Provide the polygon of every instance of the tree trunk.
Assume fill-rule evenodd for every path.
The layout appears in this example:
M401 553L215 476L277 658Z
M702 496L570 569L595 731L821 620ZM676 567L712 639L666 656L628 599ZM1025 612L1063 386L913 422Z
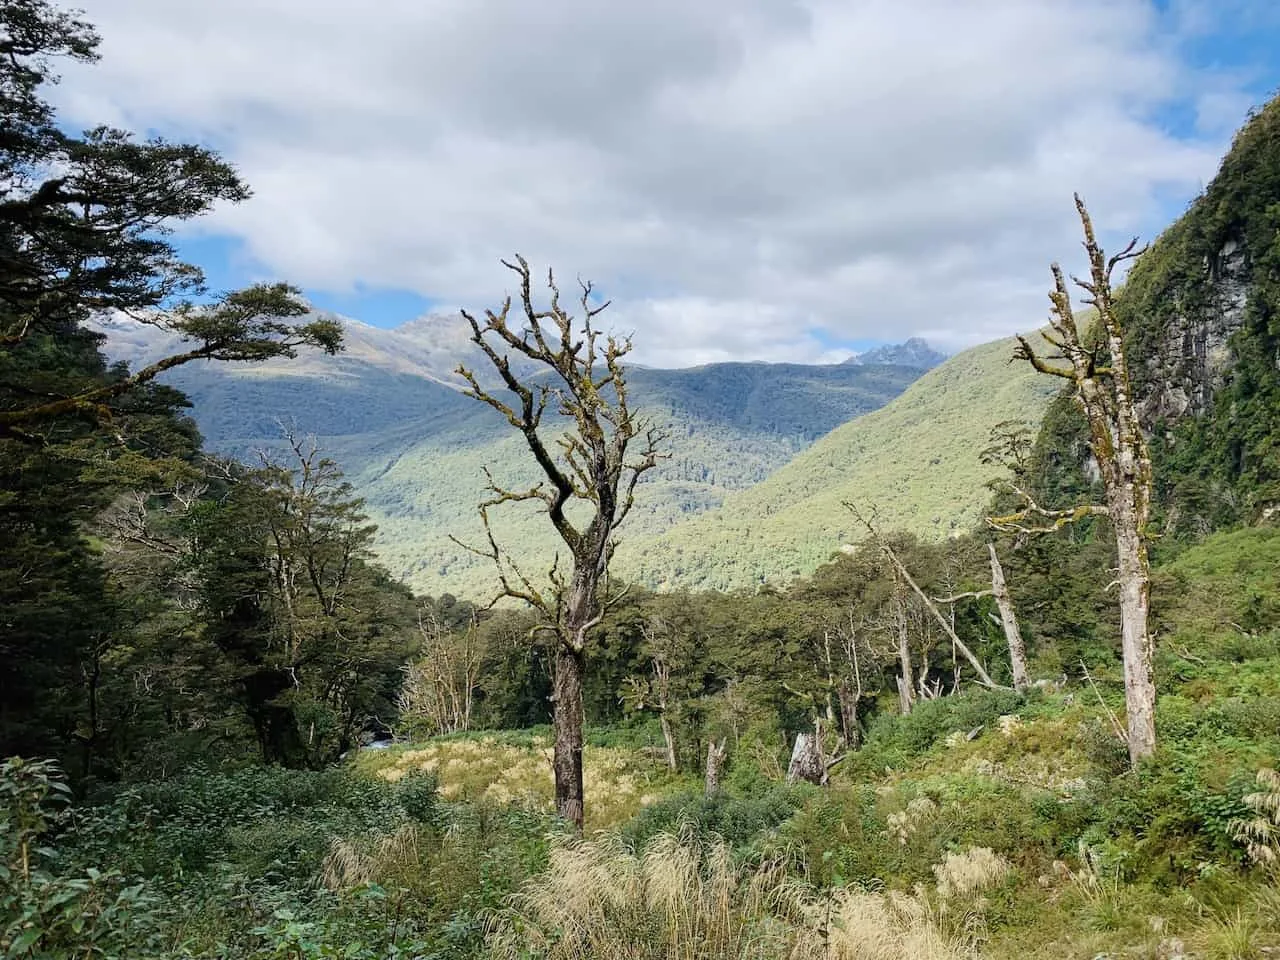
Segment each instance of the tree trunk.
M910 713L914 705L915 697L914 689L915 683L913 676L905 613L900 603L898 612L900 619L898 625L898 649L901 671L900 675L897 679L901 713L905 715Z
M1155 751L1156 736L1154 715L1156 695L1152 665L1152 644L1148 629L1149 589L1149 566L1145 541L1126 524L1115 523L1119 566L1119 586L1127 723L1127 735L1130 758L1135 763Z
M858 708L861 697L860 692L846 682L841 684L837 693L840 715L840 730L846 747L850 750L860 750L862 731L858 717Z
M1129 753L1134 764L1155 750L1155 690L1152 672L1152 642L1148 627L1149 599L1149 567L1147 541L1153 491L1152 467L1149 447L1141 426L1128 369L1123 328L1115 313L1111 276L1117 265L1142 255L1135 238L1121 252L1108 258L1098 243L1093 224L1082 199L1077 193L1074 198L1083 229L1090 263L1090 281L1071 279L1089 295L1085 301L1096 309L1096 329L1105 336L1110 365L1098 367L1098 351L1082 343L1065 274L1057 263L1050 265L1054 281L1050 322L1056 336L1050 339L1057 351L1051 358L1039 357L1028 340L1020 336L1015 357L1029 361L1037 371L1071 381L1075 398L1089 421L1090 443L1106 493L1106 507L1080 506L1066 510L1042 508L1023 490L1026 507L1008 517L988 519L997 528L1028 532L1050 532L1089 516L1108 515L1116 536ZM1024 524L1032 517L1045 523L1030 528ZM1052 360L1067 360L1071 367L1065 367Z
M992 591L998 608L1010 655L1011 670L1014 688L1018 692L1024 692L1031 684L1027 663L1025 647L1002 567L994 544L989 542L988 547L990 559L992 582Z
M705 774L705 796L709 798L718 793L720 788L720 778L727 751L727 741L723 738L718 745L714 739L710 739L708 746Z
M678 766L676 748L672 726L665 710L660 715L661 730L664 740L667 766L672 772L676 771Z
M264 763L297 768L305 765L306 750L298 731L296 717L291 703L281 701L282 696L293 684L293 678L288 670L264 667L242 678L246 709L258 739Z
M584 795L582 758L583 742L583 681L585 664L583 655L561 644L557 648L553 686L553 717L554 743L553 765L557 814L581 832L584 824Z
M822 741L822 729L820 723L815 723L814 733L801 733L797 734L786 778L788 783L794 783L803 780L819 785L825 785L828 779Z
M891 561L907 584L918 596L928 611L949 637L956 648L966 658L977 674L981 683L990 688L996 687L985 669L974 653L962 641L928 596L912 577L897 555L887 543L880 539L879 544L881 549ZM868 526L875 538L879 536Z

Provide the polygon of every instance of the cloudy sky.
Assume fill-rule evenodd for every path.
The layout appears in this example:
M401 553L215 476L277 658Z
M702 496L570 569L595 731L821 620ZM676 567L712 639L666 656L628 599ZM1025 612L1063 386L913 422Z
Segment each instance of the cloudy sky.
M1071 192L1081 190L1109 240L1158 233L1210 179L1235 127L1280 84L1280 4L1257 0L411 0L77 0L103 34L102 64L66 72L57 96L67 122L112 124L213 145L239 165L256 196L207 218L183 238L183 246L221 288L275 277L299 284L317 303L387 327L432 309L494 305L510 286L497 258L518 250L537 267L590 278L613 300L612 323L636 334L637 360L671 366L725 359L832 361L863 345L921 335L949 350L1036 325L1044 318L1049 261L1079 262Z

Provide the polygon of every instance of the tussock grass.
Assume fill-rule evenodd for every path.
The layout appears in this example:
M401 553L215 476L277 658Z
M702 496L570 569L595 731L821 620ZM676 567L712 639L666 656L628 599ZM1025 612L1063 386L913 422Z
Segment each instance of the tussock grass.
M392 833L364 843L352 839L334 838L321 867L321 880L330 891L340 893L367 884L380 882L388 876L393 876L416 869L420 861L419 832L416 824L406 823Z
M394 784L414 771L426 771L438 777L440 795L444 800L481 802L514 806L539 812L550 812L555 804L550 739L538 735L523 743L487 735L478 737L433 740L424 745L388 754L374 772L377 776ZM659 800L678 781L673 775L636 751L588 745L584 751L584 773L589 828L596 829L614 826L634 817L641 809Z
M1280 773L1273 769L1265 768L1258 771L1256 778L1258 790L1242 798L1245 805L1254 813L1254 817L1238 819L1232 822L1230 829L1232 836L1244 845L1251 859L1271 870L1275 870L1280 864Z
M527 883L487 925L487 943L494 958L544 958L550 960L718 960L722 958L775 958L843 960L953 960L977 956L975 931L982 906L980 893L1004 877L1010 865L987 849L968 850L937 865L938 888L884 894L849 888L824 893L796 879L783 859L768 859L754 865L736 861L730 847L721 838L700 838L687 828L675 833L658 834L638 853L613 834L589 839L561 839L552 846L547 870Z

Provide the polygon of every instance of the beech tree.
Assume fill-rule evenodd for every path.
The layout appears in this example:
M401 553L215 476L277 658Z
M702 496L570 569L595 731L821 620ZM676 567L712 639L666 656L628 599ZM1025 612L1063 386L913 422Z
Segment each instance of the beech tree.
M395 583L371 561L370 548L375 531L336 463L322 456L314 441L288 436L289 459L282 464L268 459L259 471L226 463L227 491L215 501L198 503L190 524L193 558L202 588L198 613L206 640L215 647L256 734L264 761L296 766L321 766L349 750L364 724L390 713L403 666L413 645L413 599L408 589Z
M617 531L634 506L637 482L659 462L662 434L631 409L622 359L631 351L631 339L601 334L594 322L610 303L592 304L592 284L580 283L581 318L564 309L553 273L548 270L549 308L534 305L530 266L517 254L515 263L501 262L520 279L520 329L513 328L509 295L498 310L486 310L482 320L463 310L475 343L496 371L506 392L491 391L463 364L457 371L469 383L468 395L495 408L522 437L544 478L527 491L503 488L488 474L490 496L478 506L487 543L479 548L457 543L491 560L497 569L501 597L522 601L538 612L541 621L536 630L554 642L553 711L556 812L581 831L584 818L582 754L583 734L583 684L590 638L610 605L609 566L617 545ZM488 512L499 504L529 501L540 503L569 554L567 571L557 552L546 579L549 586L536 584L497 543ZM518 375L511 363L512 352L534 364L539 374ZM551 442L545 433L561 425L567 428ZM562 419L543 424L548 408ZM572 505L582 511L579 519L569 516Z
M1115 311L1112 276L1117 265L1142 255L1135 238L1120 252L1108 258L1097 241L1087 208L1077 193L1074 199L1084 232L1084 246L1090 266L1089 279L1070 279L1087 294L1083 301L1096 311L1094 331L1082 331L1077 323L1066 278L1057 262L1051 266L1055 286L1051 294L1050 331L1042 335L1056 352L1039 355L1027 338L1019 336L1014 358L1028 362L1039 372L1065 380L1088 422L1091 448L1105 492L1105 504L1085 504L1059 510L1039 504L1023 484L1009 484L1023 501L1020 510L987 520L996 529L1024 534L1052 532L1094 515L1109 518L1116 537L1122 649L1126 698L1128 751L1133 763L1153 753L1156 743L1152 642L1148 625L1150 582L1148 543L1153 482L1151 460L1136 408L1124 346L1124 333Z
M99 37L91 25L43 0L5 0L0 6L0 491L0 699L0 751L46 754L101 742L98 675L117 605L101 553L85 534L95 515L125 490L162 489L172 475L189 467L199 441L193 427L179 416L184 398L155 379L167 370L196 359L255 360L289 355L303 345L338 350L341 330L335 322L311 319L295 288L273 283L215 296L197 267L183 261L170 239L174 226L250 195L234 168L209 149L98 127L78 134L58 118L48 95L58 64L96 61ZM108 362L91 322L104 316L127 316L174 334L172 354L136 371Z
M182 260L168 238L174 224L206 214L219 202L243 202L251 193L233 167L208 148L156 139L140 141L125 131L100 126L78 136L64 131L43 91L58 79L52 68L57 60L95 62L99 37L90 25L42 0L11 0L0 7L0 106L4 119L0 148L0 375L0 436L47 442L60 419L103 424L116 418L119 400L173 367L199 359L255 360L292 355L299 346L315 346L333 352L340 348L341 327L331 320L301 319L308 312L296 289L285 284L261 284L210 299L201 270ZM100 337L85 328L86 320L115 313L161 328L181 342L173 354L134 372L105 369L96 349Z

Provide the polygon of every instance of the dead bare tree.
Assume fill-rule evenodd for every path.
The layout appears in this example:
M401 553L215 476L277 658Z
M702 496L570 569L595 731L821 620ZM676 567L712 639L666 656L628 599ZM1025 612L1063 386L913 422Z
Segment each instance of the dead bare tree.
M713 736L708 742L708 750L705 769L704 795L708 798L714 797L720 790L720 783L721 775L727 754L727 739L723 738L717 743Z
M897 679L900 711L903 715L910 713L915 704L917 696L909 640L908 606L905 586L895 572L895 589L890 603L889 618L896 646L900 669Z
M989 596L995 599L1010 655L1011 674L1016 692L1024 692L1031 684L1025 646L1002 566L994 543L988 543L992 588L987 590L964 592L941 598L935 598L935 603L952 604L967 598L978 599Z
M397 702L401 717L425 723L433 734L445 734L469 730L484 652L475 618L461 631L452 631L429 611L419 611L419 630L422 640L421 658L405 667L405 677Z
M671 659L667 649L671 626L655 617L642 627L642 632L651 652L652 679L650 685L653 703L659 715L668 768L673 771L678 769L678 761L675 739L670 717L671 703Z
M1051 266L1054 283L1051 299L1050 331L1043 336L1057 352L1040 357L1027 339L1021 336L1013 358L1027 361L1039 372L1066 380L1090 427L1090 445L1105 491L1106 505L1083 505L1057 510L1039 505L1023 484L1009 484L1024 502L1021 510L987 520L996 529L1023 534L1052 532L1091 516L1104 516L1110 519L1117 543L1119 600L1126 699L1128 749L1132 763L1154 752L1156 741L1152 642L1148 625L1150 582L1148 543L1153 481L1150 455L1137 412L1125 351L1123 332L1114 308L1112 276L1117 265L1142 255L1135 238L1119 253L1107 259L1095 236L1093 224L1083 201L1076 194L1075 203L1084 231L1084 245L1090 265L1089 280L1070 279L1087 294L1083 302L1096 309L1097 337L1083 336L1074 317L1068 284L1058 263Z
M482 320L463 310L475 343L496 371L509 397L485 388L471 370L461 365L457 372L469 383L468 395L495 408L522 437L545 478L526 491L502 488L486 470L491 496L479 505L487 545L477 548L454 541L495 563L501 587L499 596L523 601L541 615L539 629L553 636L555 643L553 691L554 767L557 813L581 831L584 815L582 756L583 684L589 638L609 607L609 565L617 545L616 532L633 507L637 482L659 462L662 434L631 410L622 360L631 350L630 338L602 337L594 321L609 304L592 305L592 284L580 282L580 319L562 307L554 275L548 270L549 309L534 306L529 264L517 254L515 263L501 262L520 278L521 331L509 324L513 299L508 295L499 310L486 310ZM548 575L549 587L538 587L497 543L488 512L500 503L538 501L569 552L570 566L567 577L557 553ZM567 428L551 445L543 435L543 417L549 407L567 421ZM546 379L529 374L522 380L511 367L511 351L533 362ZM585 526L570 518L567 507L577 503L587 515ZM634 439L642 444L638 457L627 457Z
M989 675L984 666L961 639L927 594L920 587L889 543L876 528L872 517L863 515L853 503L845 501L843 505L867 531L873 543L889 560L899 576L921 600L932 617L975 671L981 684L990 688L1000 688Z
M994 543L988 543L988 548L992 581L992 592L998 609L1010 656L1011 673L1015 691L1024 692L1031 684L1027 661L1025 644L1022 637L1011 595L1008 588L1003 568Z
M857 713L862 698L879 690L882 659L872 643L866 619L850 607L842 615L833 627L823 632L823 656L827 677L828 699L828 721L837 723L843 747L854 750L860 749L862 741L862 725Z

